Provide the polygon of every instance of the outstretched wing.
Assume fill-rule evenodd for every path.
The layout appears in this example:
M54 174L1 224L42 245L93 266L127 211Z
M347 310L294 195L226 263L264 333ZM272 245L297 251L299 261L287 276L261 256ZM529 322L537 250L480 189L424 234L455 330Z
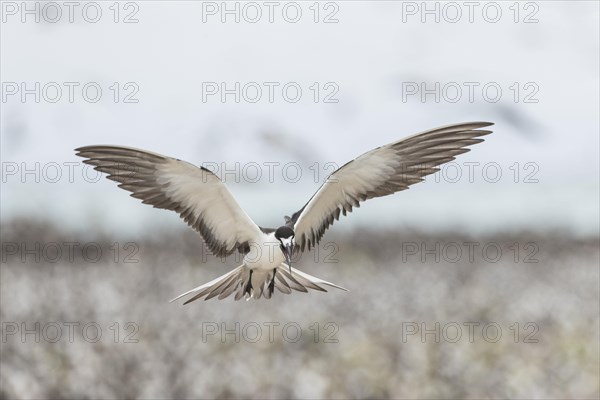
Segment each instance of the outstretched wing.
M296 236L297 250L303 251L308 244L308 250L319 242L325 232L340 215L352 211L353 207L360 207L359 203L368 199L389 195L402 190L408 189L410 185L423 181L423 177L438 171L441 164L454 160L455 156L470 151L465 147L484 141L479 138L492 132L480 129L494 124L486 122L473 122L446 126L420 133L370 151L344 165L329 176L325 182L302 209L293 214L291 221Z
M84 163L94 165L94 169L108 174L107 178L120 183L119 187L132 192L131 196L143 200L144 204L177 212L186 223L200 232L211 252L218 256L225 256L238 249L243 252L248 247L248 243L260 240L260 229L239 206L229 191L219 178L207 169L197 167L187 162L146 151L127 147L99 145L77 148L77 155L86 158Z

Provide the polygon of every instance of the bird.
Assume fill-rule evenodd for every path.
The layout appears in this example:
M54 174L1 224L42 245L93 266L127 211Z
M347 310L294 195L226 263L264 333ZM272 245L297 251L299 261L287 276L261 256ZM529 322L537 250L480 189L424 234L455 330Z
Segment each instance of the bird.
M489 122L469 122L444 126L415 134L364 153L331 173L304 206L290 216L284 216L284 224L276 228L259 227L241 208L223 182L210 170L178 159L135 148L111 145L92 145L75 149L76 155L85 158L83 162L93 166L137 199L156 208L175 211L190 226L199 232L211 253L222 258L238 251L243 255L243 264L209 282L182 293L170 301L192 295L183 305L202 298L206 300L214 298L221 300L234 295L234 300L271 298L276 290L289 295L293 290L306 293L309 289L326 292L324 286L348 291L343 287L310 275L292 267L292 257L314 247L336 220L359 207L361 202L405 190L437 171L442 164L455 160L456 156L469 151L469 146L482 142L482 137L493 132L484 128L494 125Z

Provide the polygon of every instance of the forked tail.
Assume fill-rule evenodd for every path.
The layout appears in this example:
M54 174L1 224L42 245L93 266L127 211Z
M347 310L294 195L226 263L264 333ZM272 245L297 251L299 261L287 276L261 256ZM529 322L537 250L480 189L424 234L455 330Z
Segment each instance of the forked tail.
M183 304L187 304L202 297L206 300L216 297L220 300L226 298L235 293L235 300L239 300L244 297L247 301L251 298L258 299L262 296L270 300L276 287L283 294L289 294L294 290L306 293L310 289L327 292L321 285L325 285L347 291L345 288L315 277L293 268L291 274L289 265L283 264L271 271L265 271L251 270L243 264L228 273L176 297L171 302L190 294L196 294Z

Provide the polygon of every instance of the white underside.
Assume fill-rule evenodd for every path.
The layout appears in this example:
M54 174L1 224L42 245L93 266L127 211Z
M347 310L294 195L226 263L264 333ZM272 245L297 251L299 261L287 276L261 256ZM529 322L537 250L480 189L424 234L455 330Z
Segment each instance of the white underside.
M269 234L262 234L261 240L254 243L250 243L250 252L245 255L243 261L247 268L256 271L271 271L285 262L285 257L280 247L280 242L275 237L273 232Z

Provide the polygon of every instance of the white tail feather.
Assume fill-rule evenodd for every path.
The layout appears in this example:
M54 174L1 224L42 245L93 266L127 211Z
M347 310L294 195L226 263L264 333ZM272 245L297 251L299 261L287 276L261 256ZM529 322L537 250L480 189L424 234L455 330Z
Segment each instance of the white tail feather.
M262 295L268 299L272 297L275 287L283 294L289 294L294 290L306 292L310 289L321 291L328 291L318 285L325 285L346 291L347 289L303 272L291 267L292 274L288 265L282 264L276 269L274 277L273 271L255 271L248 269L244 264L231 271L207 283L190 290L174 298L172 302L190 294L197 294L183 304L188 303L203 297L207 300L218 295L218 299L223 299L235 293L235 301L243 297L247 300L251 298L259 299Z

